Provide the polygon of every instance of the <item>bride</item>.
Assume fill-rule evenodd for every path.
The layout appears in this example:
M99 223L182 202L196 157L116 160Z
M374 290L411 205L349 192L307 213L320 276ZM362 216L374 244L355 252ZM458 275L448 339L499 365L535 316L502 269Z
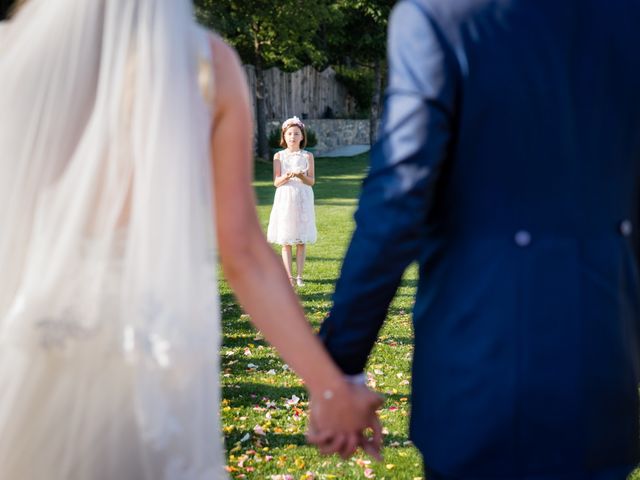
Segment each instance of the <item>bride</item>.
M179 480L224 478L224 457L218 417L218 351L220 332L215 272L216 243L226 277L255 324L304 380L314 402L313 416L328 443L348 456L359 443L375 453L380 440L367 445L360 433L366 426L380 432L374 413L380 399L370 391L349 386L311 331L277 258L265 240L255 213L252 186L251 118L243 71L233 50L194 24L191 4L186 0L28 0L0 30L0 304L0 478L19 480Z

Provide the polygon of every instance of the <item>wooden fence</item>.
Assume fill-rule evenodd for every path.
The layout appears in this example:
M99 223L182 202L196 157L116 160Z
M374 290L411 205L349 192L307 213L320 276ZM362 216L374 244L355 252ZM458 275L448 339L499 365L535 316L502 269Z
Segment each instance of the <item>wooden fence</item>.
M302 118L326 118L328 113L339 118L351 117L356 111L356 102L348 93L346 88L336 78L336 72L330 67L320 73L309 65L293 73L283 72L276 68L272 68L264 71L265 83L265 99L267 120L282 120L296 115ZM253 107L255 112L255 68L251 65L244 65L251 92Z

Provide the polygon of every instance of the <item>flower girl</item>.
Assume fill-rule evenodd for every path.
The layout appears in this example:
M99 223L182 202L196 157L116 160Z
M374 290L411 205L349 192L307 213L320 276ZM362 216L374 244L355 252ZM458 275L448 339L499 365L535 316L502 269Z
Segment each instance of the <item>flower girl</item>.
M315 243L317 235L315 221L313 185L315 181L314 158L312 154L304 150L306 143L305 126L299 118L295 116L282 123L280 146L287 148L276 153L273 161L275 193L274 202L270 217L267 236L269 242L282 245L282 256L285 269L292 285L303 286L303 272L305 260L305 247L307 243ZM292 245L296 245L296 255L297 277L292 276Z

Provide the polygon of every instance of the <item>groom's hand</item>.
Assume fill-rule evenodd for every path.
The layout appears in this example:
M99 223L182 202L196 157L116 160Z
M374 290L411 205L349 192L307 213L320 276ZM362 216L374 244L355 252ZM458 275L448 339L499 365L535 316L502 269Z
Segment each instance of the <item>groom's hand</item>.
M317 446L322 454L338 453L345 459L354 454L358 447L362 447L364 451L378 460L382 459L380 453L382 445L382 428L375 411L383 404L383 398L363 385L348 385L331 399L311 399L311 410L307 435L308 442ZM373 431L370 438L365 432L369 430Z

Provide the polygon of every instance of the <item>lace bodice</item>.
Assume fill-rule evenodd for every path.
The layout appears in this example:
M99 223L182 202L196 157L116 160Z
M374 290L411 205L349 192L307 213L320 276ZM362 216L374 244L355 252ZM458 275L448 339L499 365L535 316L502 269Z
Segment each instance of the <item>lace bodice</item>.
M273 206L270 217L267 234L268 242L284 245L293 245L315 243L317 236L317 231L315 223L314 196L312 187L297 177L293 177L276 188ZM305 151L290 152L282 149L277 156L281 166L280 175L285 176L289 173L303 172L308 175L310 167L311 155Z
M288 152L287 150L283 150L279 153L279 157L281 164L281 174L307 172L309 167L308 153L303 150L295 152Z

